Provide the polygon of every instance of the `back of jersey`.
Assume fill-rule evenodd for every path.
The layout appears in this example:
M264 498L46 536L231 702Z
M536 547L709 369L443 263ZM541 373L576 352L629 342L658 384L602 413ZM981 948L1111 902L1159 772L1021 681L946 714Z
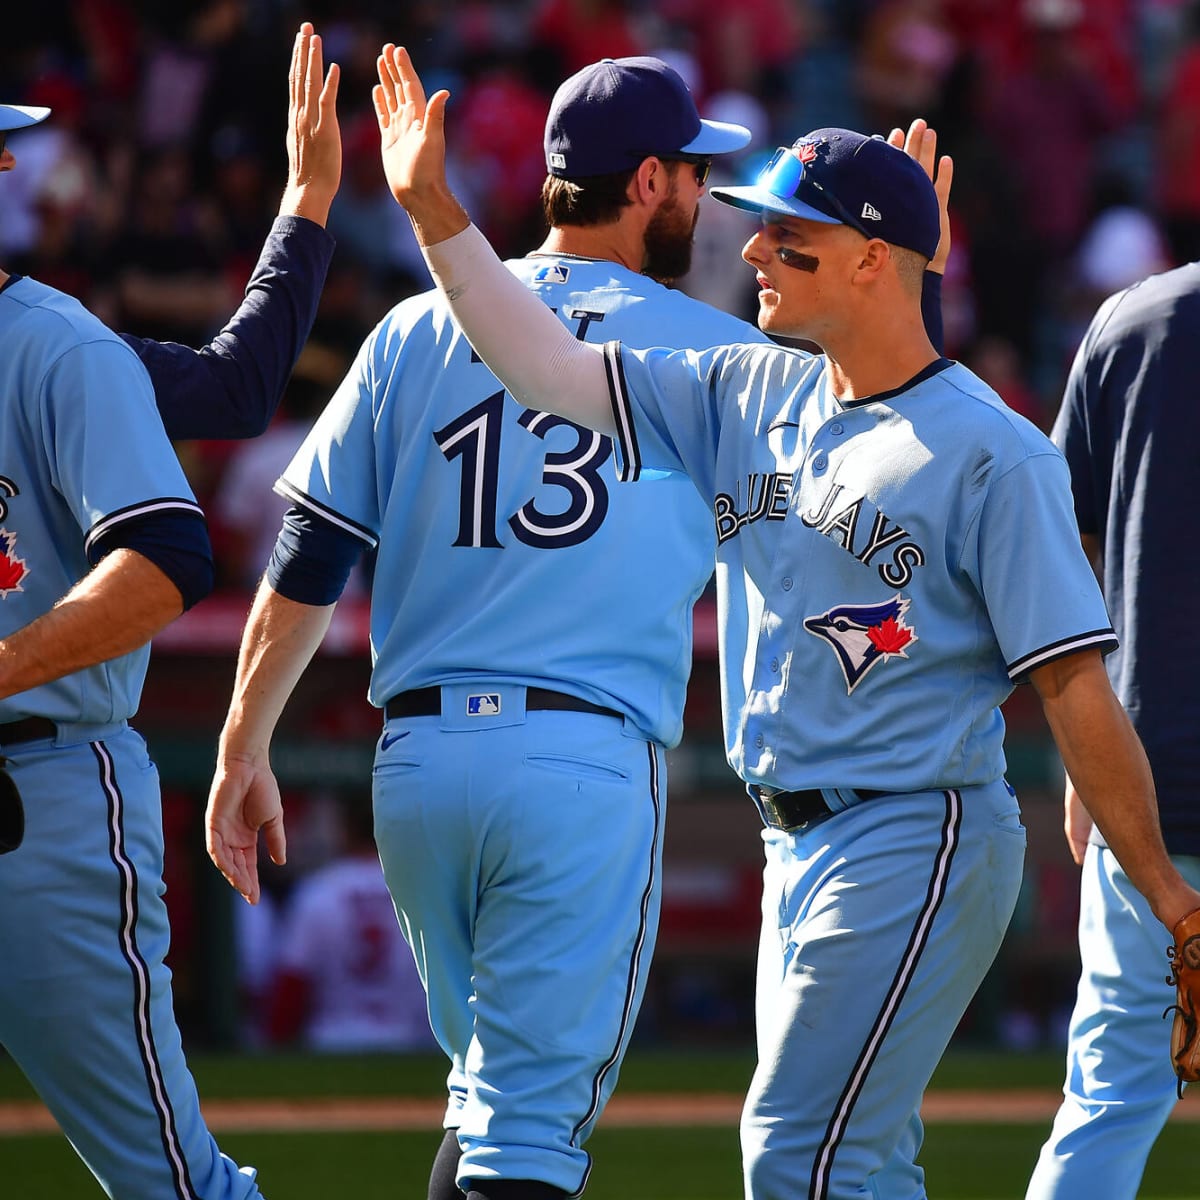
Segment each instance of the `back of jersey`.
M617 487L611 440L551 415L519 408L470 348L435 292L397 305L368 339L351 371L278 486L283 493L378 547L372 594L373 703L414 688L472 679L553 688L623 711L648 736L670 747L681 737L684 691L691 663L691 608L713 571L715 540L710 504L684 476L668 475ZM540 255L508 264L583 341L700 348L718 343L766 340L755 328L610 262Z

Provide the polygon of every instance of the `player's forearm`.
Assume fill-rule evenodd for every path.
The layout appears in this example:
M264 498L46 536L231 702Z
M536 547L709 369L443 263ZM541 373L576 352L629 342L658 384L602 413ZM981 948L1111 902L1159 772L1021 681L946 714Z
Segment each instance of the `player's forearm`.
M138 649L184 610L180 590L159 567L134 550L118 548L107 556L48 612L0 641L0 696L8 697Z
M231 703L220 738L220 759L235 758L267 767L270 744L280 716L297 683L320 644L330 624L335 605L315 606L298 603L276 593L265 580L258 589L242 640Z
M1032 679L1041 696L1046 716L1068 774L1088 812L1135 887L1145 896L1158 918L1169 928L1194 905L1193 895L1170 860L1162 840L1151 771L1140 741L1111 689L1098 653L1085 652L1059 660L1033 673Z
M526 407L559 415L610 436L616 431L604 364L599 348L577 340L536 296L520 283L504 266L480 231L471 224L448 239L423 247L430 270L472 346L515 399Z

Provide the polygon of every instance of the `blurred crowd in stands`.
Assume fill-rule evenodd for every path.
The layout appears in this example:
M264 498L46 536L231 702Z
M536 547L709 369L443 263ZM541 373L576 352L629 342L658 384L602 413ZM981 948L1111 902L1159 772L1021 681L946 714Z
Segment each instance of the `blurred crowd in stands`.
M428 281L406 221L384 186L370 101L376 54L385 39L408 45L426 81L453 91L449 130L452 180L479 223L505 254L522 254L540 239L541 134L550 94L565 76L597 57L652 53L669 60L688 80L705 115L742 122L755 130L751 150L714 171L716 179L749 175L775 146L829 123L883 133L922 114L956 160L953 207L955 249L944 293L948 353L967 361L1016 408L1048 427L1070 356L1098 300L1118 287L1200 253L1200 4L1183 0L409 0L171 0L44 0L7 14L0 54L0 93L5 101L52 105L53 121L10 138L22 168L3 182L0 261L79 296L114 327L199 345L233 309L271 219L285 173L286 64L295 27L312 18L343 73L340 110L345 150L343 183L329 222L339 244L316 328L270 437L238 447L184 447L196 491L207 502L226 588L248 587L259 574L280 512L262 497L368 330L389 306ZM754 317L753 274L736 263L748 218L706 201L694 269L682 286L705 300Z

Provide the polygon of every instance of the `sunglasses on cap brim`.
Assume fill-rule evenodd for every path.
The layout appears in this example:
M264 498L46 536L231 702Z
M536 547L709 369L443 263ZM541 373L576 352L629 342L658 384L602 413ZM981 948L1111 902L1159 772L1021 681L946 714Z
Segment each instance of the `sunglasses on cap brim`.
M799 157L793 147L779 147L761 172L756 184L779 199L795 199L808 203L801 194L802 190L810 188L817 192L839 221L849 226L868 238L873 238L879 235L866 229L859 219L853 216L832 191L820 183L806 164Z

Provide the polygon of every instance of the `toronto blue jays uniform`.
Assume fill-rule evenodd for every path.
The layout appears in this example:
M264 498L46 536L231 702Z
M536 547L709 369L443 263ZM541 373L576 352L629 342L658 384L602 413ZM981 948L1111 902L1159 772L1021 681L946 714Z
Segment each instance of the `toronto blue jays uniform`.
M1200 644L1182 632L1181 602L1200 586L1200 570L1181 517L1194 503L1195 450L1200 422L1194 399L1195 347L1200 327L1200 264L1192 263L1146 280L1106 300L1094 318L1076 356L1052 436L1069 463L1080 531L1099 538L1103 561L1103 586L1122 646L1106 660L1111 680L1146 750L1155 781L1163 839L1176 867L1193 886L1200 886L1200 688ZM1178 1082L1170 1064L1170 1024L1162 1015L1175 998L1163 968L1169 936L1095 830L1082 869L1079 940L1082 969L1069 1035L1064 1100L1029 1185L1029 1200L1095 1195L1127 1200L1136 1196L1150 1149L1176 1103Z
M571 1192L582 1187L590 1165L583 1145L613 1089L645 987L660 903L665 750L679 741L691 652L692 605L711 575L715 545L712 515L689 481L673 472L634 488L616 488L611 441L554 416L518 408L472 351L436 292L397 305L368 338L350 372L277 487L283 496L377 550L371 605L372 701L387 713L374 770L376 835L388 882L428 993L431 1023L452 1063L446 1121L462 1148L458 1179L534 1179ZM756 329L608 261L536 254L508 265L582 339L668 340L687 345L766 340Z
M729 346L703 351L632 350L612 343L606 348L622 478L635 479L644 467L688 473L716 515L723 695L728 755L764 814L766 861L757 999L759 1063L741 1124L747 1196L754 1200L861 1196L864 1179L878 1198L923 1196L918 1112L924 1087L999 946L1017 895L1026 843L1015 796L1005 780L1000 703L1028 672L1063 655L1116 642L1074 525L1066 468L1054 446L961 366L941 358L897 390L844 404L832 394L823 358L775 347Z
M157 774L141 739L126 723L138 704L148 653L145 647L0 701L0 751L25 802L24 842L0 859L0 1037L109 1195L126 1200L257 1196L254 1178L220 1155L200 1116L195 1087L184 1062L171 1005L167 916L163 901L161 812ZM157 415L149 378L131 350L72 299L23 277L0 289L0 531L0 635L10 634L50 609L131 526L173 514L198 529L201 515Z

